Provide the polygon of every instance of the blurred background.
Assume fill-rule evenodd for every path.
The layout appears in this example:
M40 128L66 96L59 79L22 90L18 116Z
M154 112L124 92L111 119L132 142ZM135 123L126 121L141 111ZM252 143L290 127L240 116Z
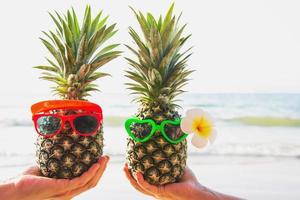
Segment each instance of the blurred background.
M185 47L193 46L194 53L189 62L190 68L196 70L189 84L184 90L189 91L180 97L183 115L188 108L201 108L211 113L217 121L218 136L215 144L204 150L198 150L189 144L188 164L196 174L202 184L215 190L251 199L300 199L300 169L300 20L300 1L257 0L249 1L232 0L192 1L176 0L175 5L175 13L183 12L182 22L188 24L186 34L192 33L192 37ZM110 15L109 23L117 22L119 32L112 40L118 43L133 45L128 32L128 25L138 29L137 23L128 5L144 12L152 12L154 16L164 14L173 1L110 0L84 1L67 0L63 1L20 1L12 0L3 2L0 8L0 44L1 66L0 91L1 95L0 108L0 181L20 174L26 168L35 163L35 148L34 143L36 136L31 119L30 106L39 100L55 99L50 92L51 84L38 79L40 73L31 66L46 64L44 57L49 55L38 38L42 35L41 31L51 29L55 26L46 12L56 10L63 13L72 6L82 18L86 3L90 4L94 13L103 9L104 13ZM125 89L124 70L129 67L125 60L121 57L103 67L103 71L111 73L112 77L97 81L103 93L94 93L89 100L103 106L105 121L105 153L112 156L111 163L100 184L94 189L74 198L90 200L99 198L112 199L128 198L135 199L151 199L136 192L129 184L122 171L125 159L126 133L123 127L124 119L134 114L139 106L131 102L132 98ZM125 56L130 56L125 47L121 46Z

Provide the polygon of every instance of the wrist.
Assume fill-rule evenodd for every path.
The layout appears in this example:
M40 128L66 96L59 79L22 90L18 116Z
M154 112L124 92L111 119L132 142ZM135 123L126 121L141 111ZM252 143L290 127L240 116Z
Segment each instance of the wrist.
M205 200L219 200L223 199L221 195L219 193L212 190L206 187L199 184L194 193L195 194L194 198L191 199L196 200L200 200L198 199Z
M239 198L229 195L217 192L203 186L199 185L199 186L196 193L197 194L197 198L194 199L196 200L200 200L198 199L205 200L241 200L243 199Z

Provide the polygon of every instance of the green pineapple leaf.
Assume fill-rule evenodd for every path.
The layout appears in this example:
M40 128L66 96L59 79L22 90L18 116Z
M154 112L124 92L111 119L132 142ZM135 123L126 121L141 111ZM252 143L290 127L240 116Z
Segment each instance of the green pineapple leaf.
M122 52L115 50L120 44L109 44L104 47L104 44L118 31L115 30L116 24L108 25L107 22L108 16L102 18L102 10L92 19L92 14L91 7L87 4L81 26L73 8L67 11L65 15L62 15L55 11L54 14L50 13L49 14L55 25L55 30L51 30L47 32L43 32L46 38L40 38L42 42L54 59L50 59L46 58L50 65L46 65L36 66L35 68L43 71L41 79L47 80L55 83L56 85L54 91L57 95L66 99L83 99L88 96L90 91L99 91L95 85L91 85L91 82L96 81L97 79L110 75L105 73L97 72L97 70L105 64L121 55Z
M131 94L135 95L134 101L146 106L157 105L164 105L168 107L179 107L176 103L178 101L177 97L185 91L182 89L189 81L189 77L193 70L187 69L187 63L188 59L191 55L190 48L182 52L182 48L191 35L183 36L186 25L180 26L179 21L181 14L177 17L173 14L174 4L172 4L166 14L164 18L161 15L157 20L150 12L145 15L141 12L138 12L131 8L140 26L143 36L142 38L132 27L129 27L129 33L137 47L125 46L134 54L135 59L126 57L126 59L131 67L130 69L125 71L126 75L124 75L132 81L126 84L127 89L131 90Z

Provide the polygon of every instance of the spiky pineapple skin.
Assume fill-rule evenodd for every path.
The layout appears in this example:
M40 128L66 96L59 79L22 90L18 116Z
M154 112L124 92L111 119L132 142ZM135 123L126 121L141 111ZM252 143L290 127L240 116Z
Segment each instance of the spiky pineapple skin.
M56 178L71 179L79 176L89 169L94 163L96 163L103 153L103 126L102 123L97 133L92 136L81 136L77 134L69 127L64 127L62 131L54 137L50 138L44 138L40 136L37 138L36 145L36 158L37 164L41 171L42 175L47 177Z
M143 175L145 180L151 184L156 185L162 185L170 183L178 182L182 176L184 172L186 166L187 154L187 143L186 139L177 144L172 144L167 141L158 130L149 140L143 143L136 142L130 138L127 138L127 155L126 157L128 165L133 177L135 177L136 172L140 171ZM145 108L140 111L136 116L142 119L149 118L155 120L159 125L164 119L169 119L173 120L180 117L178 112L166 109L164 113L160 108L155 109L151 109Z

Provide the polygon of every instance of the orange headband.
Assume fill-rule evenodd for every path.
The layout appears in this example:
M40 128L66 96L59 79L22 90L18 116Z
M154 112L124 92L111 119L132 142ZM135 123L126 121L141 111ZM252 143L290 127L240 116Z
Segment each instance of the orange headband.
M47 111L55 109L81 109L93 111L98 111L96 112L102 113L102 110L100 106L94 103L88 102L89 101L77 100L49 100L47 101L42 101L32 105L31 107L31 111L33 115L37 114L38 113Z

